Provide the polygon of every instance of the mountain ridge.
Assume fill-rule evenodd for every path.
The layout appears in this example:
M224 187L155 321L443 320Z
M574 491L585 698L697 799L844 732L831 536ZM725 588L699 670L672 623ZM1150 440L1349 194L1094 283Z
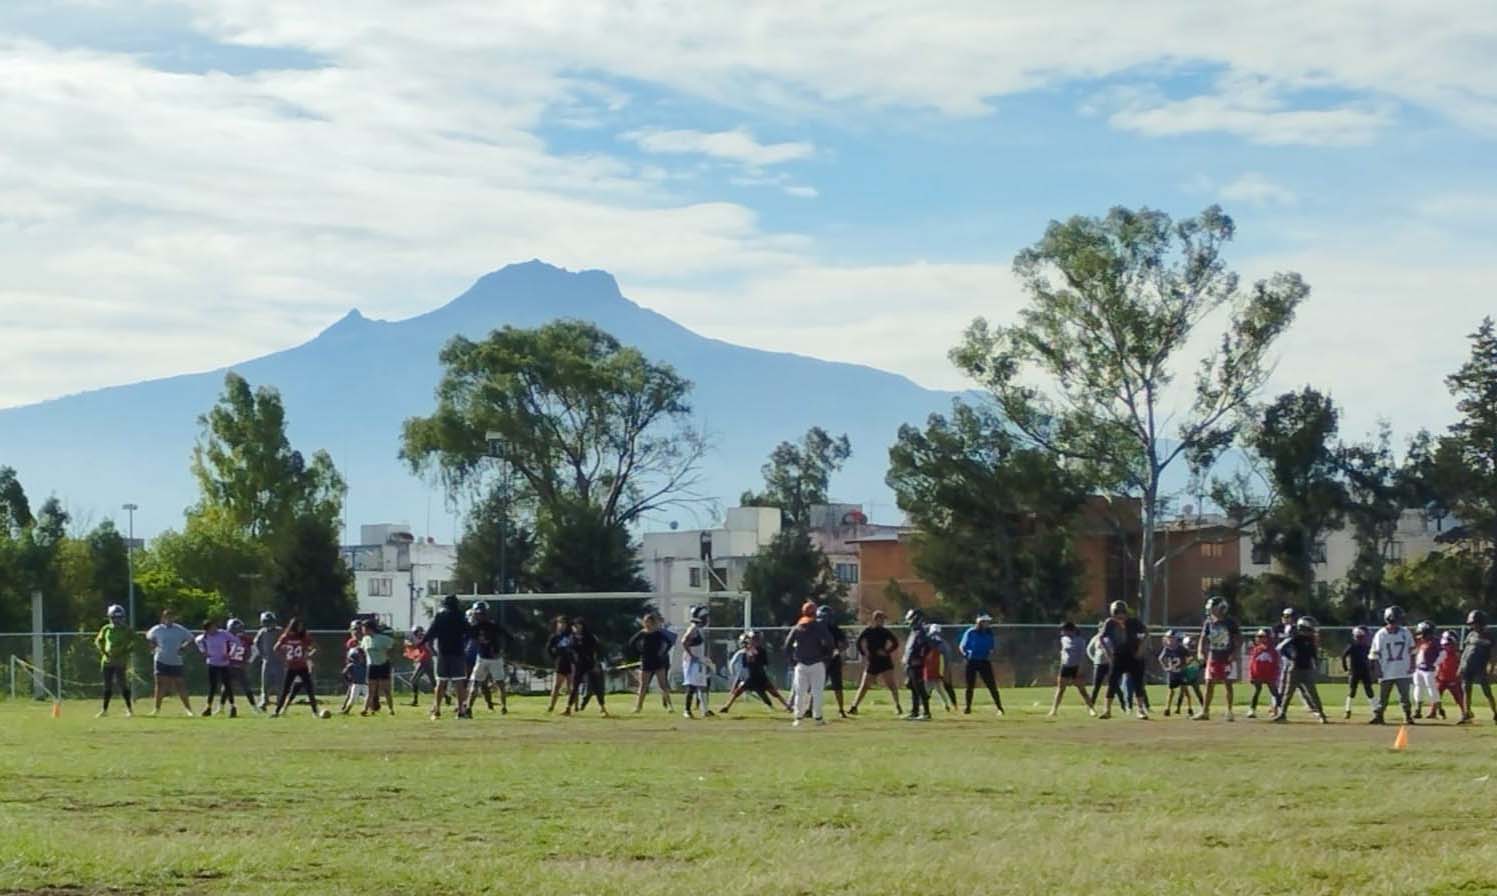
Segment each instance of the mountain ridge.
M690 400L701 423L717 437L717 449L703 466L709 496L728 506L741 491L759 486L759 469L775 443L800 436L811 424L850 434L855 454L832 484L837 497L872 505L872 515L894 518L892 496L883 482L887 448L902 423L921 423L930 412L946 410L956 393L924 389L905 377L872 367L752 348L704 336L627 298L612 275L597 268L573 272L534 259L489 271L458 296L435 308L400 320L371 319L355 308L299 345L214 369L95 389L0 411L0 464L12 465L32 494L55 493L77 506L140 504L136 534L180 526L180 512L195 498L187 465L197 433L196 419L216 401L225 372L236 371L255 385L275 386L285 398L291 441L301 451L328 449L349 483L348 528L375 521L418 522L443 496L402 469L397 458L400 421L430 411L440 372L436 352L454 334L478 338L503 325L531 327L562 317L589 320L658 361L669 363L695 384ZM456 524L429 527L438 538L449 539Z

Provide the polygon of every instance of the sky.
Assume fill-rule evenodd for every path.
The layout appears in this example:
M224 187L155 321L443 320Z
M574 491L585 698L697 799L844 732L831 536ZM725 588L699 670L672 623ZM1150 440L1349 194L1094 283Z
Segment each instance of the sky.
M1248 279L1295 269L1313 290L1280 350L1272 390L1312 385L1332 393L1353 436L1388 420L1400 434L1448 424L1454 411L1441 379L1465 358L1468 335L1496 306L1497 3L1314 3L882 2L486 2L375 0L339 5L280 0L9 0L0 6L0 408L88 389L222 366L303 342L356 306L369 317L399 319L438 307L486 272L526 258L613 272L627 296L713 338L894 370L932 388L967 386L945 355L974 316L1009 322L1026 302L1011 262L1054 219L1143 204L1183 217L1219 202L1239 226L1228 260Z

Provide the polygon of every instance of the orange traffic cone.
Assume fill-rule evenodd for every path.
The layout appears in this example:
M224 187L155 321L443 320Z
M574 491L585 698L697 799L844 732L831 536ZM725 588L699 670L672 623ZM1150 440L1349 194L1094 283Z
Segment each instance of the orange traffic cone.
M1394 751L1404 751L1408 745L1408 741L1407 726L1401 725L1396 735L1393 747Z
M61 701L54 701L51 711L51 716L54 720L60 718L61 714Z

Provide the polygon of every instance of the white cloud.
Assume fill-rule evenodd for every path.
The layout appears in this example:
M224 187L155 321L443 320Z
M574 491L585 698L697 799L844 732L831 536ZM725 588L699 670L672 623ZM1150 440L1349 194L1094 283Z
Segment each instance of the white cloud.
M1222 200L1244 202L1259 206L1278 205L1294 205L1298 197L1294 191L1258 172L1246 172L1220 187L1218 194Z
M669 130L649 129L631 131L623 134L620 138L634 143L646 152L665 154L696 154L738 163L753 168L760 168L808 158L815 154L813 143L796 141L767 144L758 142L747 129L739 128L731 131L709 132L686 129Z
M1151 89L1113 92L1120 106L1108 119L1115 127L1152 136L1171 136L1224 131L1264 145L1355 145L1369 143L1393 118L1393 111L1387 103L1359 102L1311 108L1294 108L1289 93L1283 86L1262 78L1225 78L1216 92L1177 100L1167 100Z
M797 185L794 184L783 187L783 191L788 195L800 198L814 198L819 195L818 191L813 187L806 185Z

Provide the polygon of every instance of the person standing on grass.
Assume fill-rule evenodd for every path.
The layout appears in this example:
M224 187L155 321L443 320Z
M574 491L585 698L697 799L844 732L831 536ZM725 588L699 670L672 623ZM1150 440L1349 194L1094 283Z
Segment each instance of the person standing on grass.
M785 653L795 664L792 678L794 726L799 726L808 713L818 725L824 725L823 704L826 681L826 660L835 648L832 637L826 626L817 620L817 606L808 600L801 608L801 616L788 634L783 646Z
M833 649L826 663L827 683L835 698L840 718L846 718L847 714L844 707L843 656L848 644L847 636L836 623L830 606L822 605L817 607L816 620L825 627L833 643Z
M285 672L278 700L272 717L280 717L292 695L294 687L300 687L305 691L313 716L328 718L327 712L318 710L316 693L311 674L311 661L316 652L315 643L299 617L293 617L277 639L273 649L280 655Z
M748 631L739 636L740 647L729 664L730 676L735 682L727 702L722 708L723 715L729 712L735 701L745 693L751 692L760 698L763 703L771 709L776 708L770 697L779 702L784 711L793 713L794 709L771 681L768 672L769 664L768 651L759 632Z
M931 647L926 654L924 668L924 681L927 693L934 693L940 700L948 713L954 711L956 707L955 694L946 683L947 671L947 653L950 649L942 637L940 624L929 623L924 627Z
M1384 610L1385 625L1373 635L1369 656L1378 666L1380 677L1379 699L1370 724L1385 724L1384 715L1392 692L1397 689L1406 724L1414 724L1410 696L1410 683L1414 669L1414 640L1409 630L1403 625L1405 615L1401 606L1393 605Z
M1279 698L1272 721L1282 723L1287 721L1287 711L1292 694L1297 691L1313 715L1317 716L1322 724L1327 724L1328 720L1319 696L1316 679L1319 663L1319 646L1316 620L1309 616L1301 616L1296 620L1294 635L1280 643L1277 649L1284 657L1287 668L1286 689Z
M1213 597L1208 600L1206 616L1201 629L1198 655L1206 667L1206 687L1201 710L1191 718L1208 721L1216 685L1221 684L1225 694L1225 720L1233 722L1233 666L1241 647L1241 632L1237 622L1229 614L1229 606L1225 598Z
M1492 711L1494 722L1497 722L1497 702L1494 698L1490 685L1488 668L1493 648L1493 640L1487 628L1487 619L1484 611L1477 609L1469 612L1466 621L1469 629L1464 639L1460 670L1464 693L1463 716L1459 724L1469 724L1474 718L1472 707L1475 697L1475 688L1480 686Z
M634 713L640 713L652 682L657 682L667 712L671 710L668 675L670 643L665 633L661 630L659 617L653 612L647 612L641 620L642 628L632 636L627 644L628 651L639 658L640 677Z
M1272 699L1271 716L1277 715L1282 695L1287 696L1293 692L1289 690L1279 691L1280 681L1287 683L1289 672L1269 630L1261 627L1255 634L1254 642L1249 648L1248 674L1253 690L1247 715L1249 719L1256 718L1256 711L1262 690L1266 688Z
M501 714L507 714L507 706L504 663L501 654L502 643L508 639L508 633L490 617L488 603L478 600L471 609L469 644L473 653L473 659L468 690L469 703L466 709L469 718L481 689L490 711L495 709L490 687L499 689Z
M849 716L855 716L861 703L871 686L876 681L884 685L890 692L894 703L896 715L903 715L897 679L894 672L894 658L900 646L898 639L886 626L887 617L883 611L875 611L872 617L872 623L861 632L856 642L856 648L865 665L858 691L848 712Z
M1458 638L1453 631L1447 630L1441 635L1441 650L1436 662L1436 681L1437 695L1435 707L1441 719L1447 718L1441 700L1445 694L1450 693L1454 702L1457 713L1461 714L1464 703L1464 691L1460 677L1460 647Z
M1440 650L1440 646L1435 626L1427 620L1421 622L1415 627L1414 668L1412 680L1412 699L1414 706L1414 715L1416 719L1424 717L1423 711L1424 705L1427 701L1431 709L1428 718L1435 718L1433 707L1437 698L1435 686L1435 666Z
M268 710L271 698L277 691L284 678L284 666L275 646L282 632L275 613L266 611L260 614L260 627L255 634L250 661L252 666L259 663L260 695L259 706L262 711Z
M685 717L694 719L693 708L699 706L704 718L713 717L707 703L708 668L707 664L705 631L710 617L709 607L695 604L689 611L691 624L681 639L682 649L682 672L686 696Z
M1186 653L1178 633L1173 629L1169 629L1162 638L1162 647L1157 659L1166 676L1167 695L1164 716L1170 716L1173 707L1181 696L1185 687L1184 676L1184 668L1186 660Z
M1130 615L1128 605L1119 599L1109 606L1110 616L1105 625L1105 636L1113 646L1113 660L1105 709L1100 718L1110 718L1114 696L1120 696L1126 705L1131 702L1139 719L1147 721L1149 705L1144 679L1145 662L1144 658L1148 645L1148 631L1142 621Z
M1002 702L997 688L992 665L992 657L997 645L996 638L991 626L992 617L984 612L976 617L973 625L962 634L957 648L965 661L965 695L964 714L971 714L974 689L977 679L981 678L991 696L997 713L1002 716ZM1056 702L1058 706L1059 696L1057 691Z
M230 618L226 624L225 629L234 639L229 648L229 678L235 688L243 694L251 710L257 714L261 713L250 682L248 671L249 660L254 646L254 636L247 631L243 621L237 618Z
M350 713L355 704L364 707L368 702L368 666L367 659L361 648L356 645L347 648L345 656L346 662L342 672L342 678L347 690L344 701L340 709L340 714L345 715Z
M193 716L185 679L182 653L185 648L194 648L192 632L176 622L175 612L168 609L162 611L160 623L147 631L146 640L153 650L154 680L154 705L151 715L158 715L166 689L175 690L187 716Z
M449 687L456 689L457 705L456 717L463 718L468 695L465 652L468 630L461 605L456 595L446 595L441 608L433 619L424 636L422 643L433 648L437 681L433 707L429 714L432 719L440 718L442 706Z
M1080 680L1080 666L1085 652L1077 626L1072 621L1067 621L1061 625L1059 640L1060 654L1059 658L1060 666L1057 676L1055 693L1048 717L1055 717L1066 689L1070 687L1075 687L1091 715L1095 716L1092 699L1088 697L1087 690ZM971 687L969 675L968 698L970 706Z
M137 640L136 632L127 625L125 608L112 604L107 611L107 622L97 633L94 643L99 652L103 685L102 707L96 717L102 718L107 716L116 682L125 705L126 718L133 716L133 702L127 675L130 662Z
M570 645L571 629L570 620L562 614L553 621L553 631L547 643L546 649L553 662L553 680L547 713L553 712L562 691L563 683L570 684L572 671L570 655Z
M381 707L382 694L390 715L395 715L395 703L393 696L391 653L394 647L394 639L374 617L363 622L360 645L367 661L368 697L362 714L377 714Z
M931 721L929 692L925 688L924 669L927 654L933 649L925 624L924 614L919 610L912 608L906 612L904 620L910 627L909 636L905 643L903 658L907 685L911 694L911 711L905 718L909 721Z
M1374 679L1370 654L1370 633L1365 626L1358 625L1352 631L1352 642L1341 655L1341 667L1348 677L1348 692L1345 703L1345 719L1351 719L1353 701L1356 695L1359 685L1364 689L1370 708L1375 710L1376 702L1373 687Z
M420 683L425 679L434 693L437 685L434 671L431 651L424 643L425 629L418 626L412 628L402 650L402 654L412 665L409 681L412 692L411 707L419 706Z
M574 711L579 712L584 708L585 702L581 700L581 691L585 684L589 695L595 698L603 716L608 717L605 702L606 685L600 662L600 645L597 639L588 629L584 620L579 617L572 620L572 631L569 643L572 674L568 701L562 715L571 716Z
M219 700L220 713L224 712L225 702L230 719L238 716L233 691L231 672L231 652L239 642L237 637L219 627L217 620L211 618L204 621L204 632L196 638L197 647L206 659L208 675L208 693L202 717L211 717L215 695Z
M1108 634L1109 620L1105 620L1098 624L1096 631L1087 643L1087 656L1093 667L1092 684L1088 705L1094 709L1098 698L1104 696L1102 688L1106 685L1105 697L1110 698L1116 696L1112 681L1113 659L1115 648ZM1099 718L1110 718L1110 699L1104 713Z

